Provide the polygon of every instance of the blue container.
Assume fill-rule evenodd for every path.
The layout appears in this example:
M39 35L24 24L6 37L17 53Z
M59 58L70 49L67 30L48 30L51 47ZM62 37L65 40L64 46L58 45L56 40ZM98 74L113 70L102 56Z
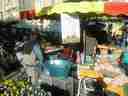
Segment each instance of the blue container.
M71 68L72 62L68 61L69 60L56 59L54 60L50 60L46 62L46 66L50 73L50 75L56 77L60 79L66 79L68 76Z

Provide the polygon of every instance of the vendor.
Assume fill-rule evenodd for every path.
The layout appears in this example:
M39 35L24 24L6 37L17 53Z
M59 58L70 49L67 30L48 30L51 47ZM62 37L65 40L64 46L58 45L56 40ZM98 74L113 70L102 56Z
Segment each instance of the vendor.
M97 58L96 59L97 68L100 72L101 70L103 74L106 74L106 71L110 71L108 73L110 72L111 73L113 73L114 69L113 64L112 60L113 62L112 58L113 60L112 55L112 50L114 50L114 48L110 47L109 46L107 42L106 44L98 45L97 44L97 48L99 48L99 52L100 50L99 54L96 55ZM109 74L111 75L113 74Z
M43 63L43 51L40 44L40 34L37 32L33 31L31 34L31 38L30 43L31 43L32 51L36 58L36 62L38 69L37 67L37 71L40 73L38 73L38 77L37 77L39 80L39 74L41 74Z
M113 61L112 63L110 59L113 59L112 58L112 57L110 58L108 52L109 54L108 50L110 50L110 49L114 51L116 50L120 52L122 50L119 50L115 48L110 47L107 45L101 45L97 46L100 48L100 53L98 58L97 59L95 69L98 73L102 73L104 77L105 83L107 82L108 84L108 79L105 78L109 78L110 83L109 81L109 83L115 84L116 83L118 85L123 85L126 81L127 83L128 78L127 77L120 67L115 65L118 65L116 64L115 64L117 62L114 62L114 64L113 65ZM111 81L110 79L111 77Z
M36 56L37 60L38 58L39 64L42 64L43 62L43 58L42 49L40 43L39 39L40 41L39 37L40 38L39 36L41 35L37 32L32 32L31 37L32 47L33 51Z

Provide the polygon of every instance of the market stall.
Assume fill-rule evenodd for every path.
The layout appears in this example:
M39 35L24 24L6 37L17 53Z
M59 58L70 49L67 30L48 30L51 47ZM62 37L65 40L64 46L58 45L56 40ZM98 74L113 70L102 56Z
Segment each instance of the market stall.
M80 68L80 71L79 71L77 76L80 76L80 80L87 78L95 78L97 81L99 77L105 82L107 87L104 87L105 92L108 91L115 92L113 93L105 93L110 95L107 96L114 94L114 96L118 95L121 96L128 96L126 95L121 95L126 92L121 91L124 89L120 86L127 85L127 76L122 72L118 66L119 62L118 61L121 55L123 50L115 47L112 47L112 45L109 46L105 44L105 46L104 44L102 45L96 46L99 47L100 54L96 54L96 60L93 65L91 61L91 63L92 65L88 67L86 63L85 65L85 62L81 65L81 61L79 61L82 57L78 60L78 58L77 57L78 62L77 63L82 67L78 67L78 69ZM103 14L112 15L110 16L126 15L126 17L128 13L127 9L128 3L122 3L100 2L82 2L78 3L64 3L52 6L42 10L39 14L41 16L45 15L60 14L66 13L66 14L70 13L71 14L77 14L82 13L86 14L90 13ZM111 50L112 53L109 59L105 57L104 56L108 56L109 58L108 50ZM85 39L87 38L83 38L84 51L86 48L85 43ZM85 58L83 59L88 59L89 61L90 57L89 57ZM79 96L79 90L80 86L78 89L78 93L77 95ZM85 36L85 32L83 32L83 36ZM79 56L79 52L78 51L77 56ZM119 86L119 89L117 89L117 86ZM120 78L123 78L121 81ZM82 53L85 55L86 51L85 53ZM101 58L102 56L105 58ZM118 49L119 51L119 52L117 51ZM86 89L85 86L84 89ZM71 10L68 9L70 8ZM120 77L123 76L125 77ZM81 80L79 83L80 84ZM117 82L119 83L114 83ZM98 94L101 95L100 93ZM96 17L95 19L97 19ZM111 61L110 59L111 57ZM85 81L86 83L86 80ZM102 95L103 96L103 93Z

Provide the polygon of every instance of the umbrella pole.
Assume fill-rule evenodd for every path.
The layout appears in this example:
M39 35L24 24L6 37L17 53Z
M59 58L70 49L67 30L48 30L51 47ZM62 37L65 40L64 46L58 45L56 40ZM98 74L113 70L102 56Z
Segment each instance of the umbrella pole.
M85 32L87 31L83 30L83 47L84 59L83 63L87 62L86 61L86 37L85 34L86 36Z

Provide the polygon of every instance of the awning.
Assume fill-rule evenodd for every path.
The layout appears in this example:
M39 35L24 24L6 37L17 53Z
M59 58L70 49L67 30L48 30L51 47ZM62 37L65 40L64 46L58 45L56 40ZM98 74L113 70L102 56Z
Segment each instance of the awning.
M104 5L104 13L110 15L114 16L123 15L128 15L128 3L124 2L106 2Z

